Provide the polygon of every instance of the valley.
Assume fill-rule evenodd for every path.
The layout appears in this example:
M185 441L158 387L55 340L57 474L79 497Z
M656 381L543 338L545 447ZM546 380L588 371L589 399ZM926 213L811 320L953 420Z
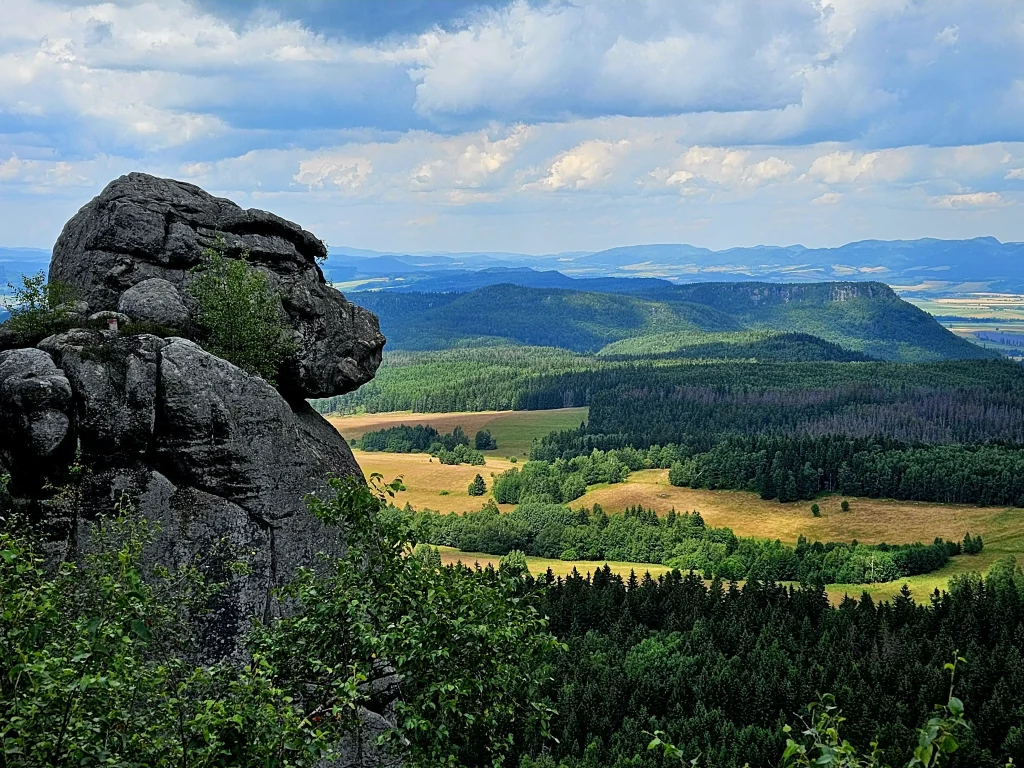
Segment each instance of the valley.
M847 594L858 596L865 591L877 599L891 599L906 584L919 600L937 589L945 589L950 578L975 570L983 572L1000 557L1013 556L1024 562L1024 509L905 501L826 494L814 500L820 506L820 518L811 515L809 501L782 502L763 499L751 492L672 486L666 468L633 471L622 483L589 485L585 494L569 504L574 508L599 504L607 513L615 513L637 504L660 513L699 511L709 526L729 528L741 537L776 540L792 545L802 536L812 541L858 541L863 544L907 544L930 541L937 536L957 542L967 533L984 537L985 549L979 556L954 558L939 571L876 584L829 584L828 593L835 602ZM387 479L401 476L407 489L396 494L396 505L450 513L474 512L493 496L489 493L481 498L468 496L467 485L480 473L490 487L493 476L517 466L508 459L514 455L520 464L526 460L530 442L552 431L576 427L588 416L586 408L539 411L503 411L426 414L406 412L329 417L332 424L348 439L358 438L366 432L400 424L425 424L445 433L460 425L469 435L482 428L492 431L499 448L485 452L488 461L485 466L443 465L427 454L353 451L365 474L380 473ZM560 577L576 570L585 575L606 563L592 560L569 561L530 556L527 563L536 576L549 569ZM498 565L499 556L440 547L442 561ZM655 577L671 569L657 563L607 562L613 572L625 576L649 572ZM499 504L501 512L512 512L515 504ZM844 498L849 504L849 512L839 508Z

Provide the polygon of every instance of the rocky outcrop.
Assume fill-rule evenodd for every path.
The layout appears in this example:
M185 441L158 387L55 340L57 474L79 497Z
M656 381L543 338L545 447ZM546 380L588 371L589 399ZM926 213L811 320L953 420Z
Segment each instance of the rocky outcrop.
M196 565L221 586L198 621L204 658L245 657L240 642L254 619L267 620L283 609L274 593L299 566L315 565L319 553L342 554L342 540L307 511L306 496L326 489L330 476L363 477L344 439L304 399L348 392L374 376L384 342L374 314L351 304L325 282L317 262L327 251L311 233L268 212L243 209L189 184L132 173L113 182L66 225L55 248L50 278L73 286L77 299L48 330L33 334L0 328L0 518L34 526L46 539L50 560L75 559L90 551L93 522L128 504L159 530L144 556L150 565ZM278 294L297 350L278 376L276 387L203 349L189 286L207 248L217 243L229 257L243 257L265 273ZM362 714L363 736L345 743L343 766L392 765L395 761L372 748L373 735L387 728L396 687L393 675L388 686L373 691Z
M49 278L73 286L92 311L118 310L133 318L188 331L194 311L188 292L194 268L202 264L205 250L220 242L227 257L242 257L264 272L280 295L299 351L286 366L277 382L289 399L326 397L351 391L372 378L379 365L384 342L375 315L346 301L342 294L327 285L317 262L328 255L322 242L297 225L265 211L242 208L228 200L212 196L195 185L134 172L112 182L66 224L54 248Z
M68 378L45 351L30 348L0 352L0 460L25 489L40 490L48 475L68 463L75 443L71 427L72 391Z
M318 552L341 553L342 543L306 510L305 495L325 489L330 476L363 477L345 441L303 398L347 392L374 376L384 342L373 314L351 304L325 282L316 260L325 255L324 245L307 231L270 213L243 209L189 184L133 173L114 181L67 224L54 250L51 278L74 286L78 301L70 328L29 346L0 351L0 475L10 476L0 491L0 517L11 509L45 533L55 558L74 558L89 550L89 524L127 502L161 529L146 558L167 567L196 562L224 583L211 619L204 621L205 652L214 657L233 654L253 617L267 618L279 609L272 592L300 566L314 564ZM195 332L195 308L188 291L194 268L219 237L228 256L245 256L279 292L297 350L275 386L204 350ZM229 567L242 559L247 569Z

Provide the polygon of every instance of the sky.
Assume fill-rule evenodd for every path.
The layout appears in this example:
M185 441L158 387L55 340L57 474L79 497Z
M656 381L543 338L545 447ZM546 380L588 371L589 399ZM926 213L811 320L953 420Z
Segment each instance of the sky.
M1024 2L1014 0L518 0L491 3L466 0L183 0L92 2L81 0L4 0L0 34L0 246L50 247L68 218L113 179L133 169L189 181L216 194L293 219L331 245L390 251L511 251L541 254L645 243L684 242L718 249L759 244L826 246L862 239L994 237L1024 241Z

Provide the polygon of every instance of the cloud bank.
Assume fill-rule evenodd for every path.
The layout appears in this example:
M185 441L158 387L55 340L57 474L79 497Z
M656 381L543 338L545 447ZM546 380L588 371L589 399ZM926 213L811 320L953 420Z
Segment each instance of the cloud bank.
M360 4L268 4L242 15L231 3L7 0L0 39L0 243L49 246L63 221L113 176L136 169L188 179L223 194L294 217L332 243L388 249L580 250L637 242L688 241L719 247L763 242L831 244L864 237L975 236L1024 239L1017 208L1024 199L1024 5L1007 0L945 0L940 3L881 0L571 0L451 5L442 16L427 3L411 2L402 18L359 16Z

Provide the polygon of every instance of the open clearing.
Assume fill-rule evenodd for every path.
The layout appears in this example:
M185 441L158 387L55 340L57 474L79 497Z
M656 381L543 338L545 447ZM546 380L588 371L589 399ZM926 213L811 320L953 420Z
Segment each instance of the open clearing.
M367 476L373 473L381 473L387 482L400 475L407 489L396 495L395 502L399 507L408 503L418 510L427 509L444 512L461 512L478 510L490 496L472 497L468 496L468 487L478 473L484 478L489 490L491 486L491 472L496 474L516 465L505 459L488 456L486 466L456 465L444 465L427 454L402 454L353 450L353 454ZM515 505L501 505L502 511L511 511Z
M366 432L401 425L430 425L443 434L450 432L457 426L461 426L470 439L481 429L489 430L497 442L498 449L483 452L488 456L526 458L533 440L554 431L575 428L587 420L588 407L535 411L497 411L445 413L439 414L399 412L326 417L348 441L356 440Z
M674 487L669 484L667 470L647 470L634 473L622 484L591 487L587 494L575 503L589 505L599 503L608 511L619 511L632 504L641 504L662 514L674 507L678 512L698 510L709 526L731 528L737 535L780 540L793 545L801 534L813 541L858 541L865 544L930 542L937 536L950 540L961 540L965 534L982 535L985 546L981 555L955 558L941 571L885 584L865 585L832 585L829 590L834 599L847 593L858 596L865 590L877 598L890 598L906 583L919 600L938 588L944 588L950 578L965 572L986 570L991 563L1008 554L1024 562L1024 509L1001 507L982 507L848 497L850 512L841 512L842 496L828 496L818 499L822 517L811 516L809 500L785 504L760 499L756 494L738 491L706 490Z
M587 575L607 565L615 573L627 578L632 570L640 578L649 571L654 578L671 570L664 566L652 564L607 561L566 561L536 557L527 557L529 570L535 577L543 574L549 569L557 576L565 577L575 569L582 575ZM449 547L439 547L442 563L446 565L460 563L472 567L476 565L483 567L490 565L497 568L501 557L482 553L465 552Z
M828 496L818 500L822 517L812 517L808 501L784 504L762 500L755 493L680 488L669 485L667 469L634 472L623 484L594 486L571 506L600 504L610 513L638 503L664 514L674 507L678 512L698 510L710 526L731 528L737 535L780 540L793 545L801 534L811 540L871 543L929 543L936 536L959 541L966 532L982 536L986 547L979 556L954 558L942 571L885 584L867 585L832 585L829 591L834 599L867 591L877 598L889 598L907 583L918 600L924 600L935 588L944 588L951 577L970 571L983 571L998 558L1011 554L1024 562L1024 509L924 503L849 497L850 513L840 511L841 496ZM489 453L485 467L441 465L426 454L396 454L354 451L365 473L379 472L388 480L402 475L408 490L397 494L397 504L410 503L414 508L453 512L478 510L488 497L468 497L467 487L478 472L491 486L491 476L516 465L500 454L523 456L526 452L517 447L548 431L577 426L586 416L586 409L567 409L559 411L503 412L461 414L376 414L331 419L348 438L388 425L428 423L444 433L461 424L469 434L480 428L490 428L498 441L500 450ZM584 574L604 564L589 561L575 562L529 558L531 573L543 573L549 566L558 576L568 574L575 567ZM497 563L498 557L442 549L443 562ZM657 575L667 570L663 566L632 563L609 564L616 572L627 576L630 570ZM502 505L502 511L511 511L513 505Z

